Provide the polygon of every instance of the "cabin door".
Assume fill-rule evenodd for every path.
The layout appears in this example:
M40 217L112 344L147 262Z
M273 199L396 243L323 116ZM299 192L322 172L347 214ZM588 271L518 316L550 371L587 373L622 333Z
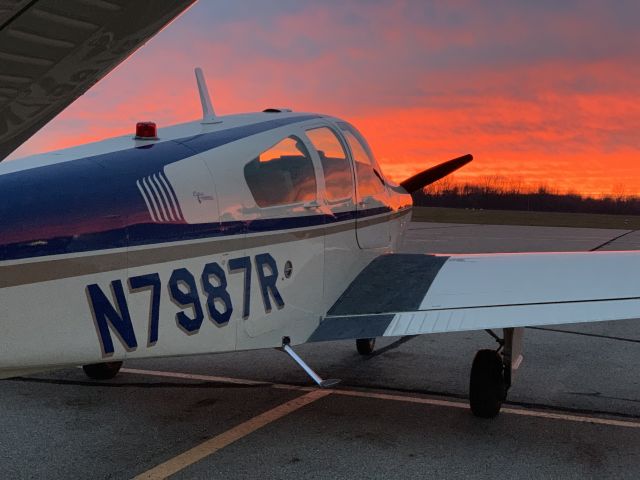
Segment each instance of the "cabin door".
M245 230L243 265L238 264L237 271L246 274L244 302L236 314L242 316L238 329L237 349L248 349L281 346L283 337L288 337L293 344L304 342L316 326L321 311L324 258L324 216L320 207L318 192L318 167L302 137L302 131L288 129L283 133L276 132L258 138L246 148L263 145L258 152L251 153L247 151L245 163L237 172L242 177L219 189L234 189L227 195L238 199L235 203ZM228 212L233 215L231 205Z
M389 247L391 242L390 225L388 214L390 210L388 194L386 190L383 178L369 147L365 140L355 128L348 124L340 122L343 134L348 144L355 169L356 187L356 229L358 245L362 249L383 249Z
M359 251L355 231L355 212L356 214L354 175L346 144L335 127L324 122L319 122L305 130L312 154L317 157L317 161L321 171L321 211L326 219L324 255L324 291L325 307L329 308L344 290L360 266L356 263L360 261L359 255L353 255Z

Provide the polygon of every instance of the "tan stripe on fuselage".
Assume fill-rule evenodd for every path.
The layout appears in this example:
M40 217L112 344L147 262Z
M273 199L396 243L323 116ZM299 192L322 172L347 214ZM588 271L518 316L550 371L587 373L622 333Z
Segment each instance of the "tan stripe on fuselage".
M343 232L355 228L355 220L324 227L317 227L284 232L249 235L245 237L236 237L231 239L217 238L200 243L153 247L114 253L104 253L93 255L17 264L0 267L0 288L4 288L99 273L128 268L132 268L229 252L236 250L253 248L290 242ZM359 221L361 227L378 224L407 214L409 209L398 212Z

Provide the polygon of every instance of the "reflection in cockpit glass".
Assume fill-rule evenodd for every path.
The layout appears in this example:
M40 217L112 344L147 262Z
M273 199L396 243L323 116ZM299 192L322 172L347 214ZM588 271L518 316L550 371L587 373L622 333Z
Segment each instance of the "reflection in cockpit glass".
M248 186L257 204L262 208L266 207L312 201L316 199L317 185L312 160L303 142L295 136L289 136L264 152L245 165L244 172Z
M326 126L309 130L306 133L311 142L317 151L321 161L325 179L326 196L329 201L345 200L352 198L353 188L353 179L350 165L345 151L341 143L334 132Z

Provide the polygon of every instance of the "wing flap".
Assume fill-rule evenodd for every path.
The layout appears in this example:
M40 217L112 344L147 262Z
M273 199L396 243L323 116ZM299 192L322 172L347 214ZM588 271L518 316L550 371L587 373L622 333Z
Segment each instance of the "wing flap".
M435 256L429 255L395 254L379 257L363 270L331 309L308 341L385 336L397 336L500 328L617 320L640 318L640 252L590 252L586 253L550 253Z
M409 312L394 315L382 336L399 336L429 333L436 333L534 326L640 318L640 296L634 299L559 303L512 305L427 311Z

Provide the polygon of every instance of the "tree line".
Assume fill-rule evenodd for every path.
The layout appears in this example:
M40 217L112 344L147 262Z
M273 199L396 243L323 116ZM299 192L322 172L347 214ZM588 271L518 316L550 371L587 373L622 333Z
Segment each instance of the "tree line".
M518 183L499 177L492 177L477 183L460 183L449 177L433 184L413 194L414 205L423 206L480 209L569 212L574 213L590 213L640 215L640 198L635 196L610 194L599 196L583 195L571 192L563 193L542 185L534 188L527 188Z

